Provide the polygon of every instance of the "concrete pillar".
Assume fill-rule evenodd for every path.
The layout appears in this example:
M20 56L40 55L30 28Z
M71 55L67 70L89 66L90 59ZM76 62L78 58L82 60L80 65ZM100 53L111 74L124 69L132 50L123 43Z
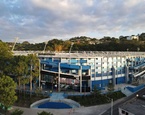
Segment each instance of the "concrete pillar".
M58 63L58 92L60 92L60 63Z
M91 73L91 69L88 69L88 74L90 77Z
M129 69L127 65L125 67L125 82L128 83L129 79Z
M88 81L89 83L90 91L92 91L92 69L90 65L90 80Z
M115 87L116 83L116 76L115 78L116 74L116 68L115 70L114 66L112 66L112 72L113 84Z
M94 77L94 82L96 79L96 71L97 73L96 68L96 58L94 58L94 66L95 70Z
M103 86L103 78L102 80L103 76L103 58L105 57L102 57L101 60L101 89Z
M80 64L80 69L78 70L78 74L80 78L80 93L82 93L82 66Z
M108 81L109 71L109 66L108 55L107 57L107 79Z
M39 89L41 86L41 61L42 60L38 59L39 63Z

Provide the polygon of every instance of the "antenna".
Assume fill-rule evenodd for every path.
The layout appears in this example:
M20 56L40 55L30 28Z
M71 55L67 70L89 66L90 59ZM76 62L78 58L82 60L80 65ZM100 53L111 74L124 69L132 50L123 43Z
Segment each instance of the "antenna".
M16 36L13 47L12 48L12 52L13 52L16 44L19 38L17 37Z

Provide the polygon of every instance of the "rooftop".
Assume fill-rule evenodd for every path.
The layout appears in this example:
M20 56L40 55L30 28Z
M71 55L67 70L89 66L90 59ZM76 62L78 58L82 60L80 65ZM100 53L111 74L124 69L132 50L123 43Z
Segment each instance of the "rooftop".
M144 115L145 107L145 99L140 99L140 97L136 98L134 98L126 102L121 106L119 107L124 110L132 113L136 115Z
M91 57L89 58L98 57L117 57L119 56L124 57L128 57L141 56L145 56L145 52L126 52L128 51L124 52L118 51L119 52L115 51L72 51L71 53L63 51L59 52L52 51L48 51L44 53L43 51L13 51L14 55L20 55L35 54L33 53L39 54L40 58L41 56L46 57L50 56L53 57L65 57L69 58L69 57L73 58L77 58L77 57L81 58L82 56L82 58L87 57L87 58Z
M39 56L48 57L48 56L55 57L64 57L71 58L69 57L74 58L79 58L77 57L81 58L85 58L83 57L87 58L91 58L102 57L130 57L141 56L145 56L145 52L111 52L103 51L105 52L101 51L81 51L79 52L73 52L69 53L65 52L55 52L51 53L39 54Z

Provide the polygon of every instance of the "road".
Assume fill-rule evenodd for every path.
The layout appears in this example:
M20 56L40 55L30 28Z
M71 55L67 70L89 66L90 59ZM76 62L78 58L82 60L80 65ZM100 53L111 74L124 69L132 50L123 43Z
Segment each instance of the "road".
M145 94L145 88L142 89L135 93L125 98L123 98L125 99L119 102L113 106L113 111L112 115L119 115L118 108L124 103L132 99L133 98L135 98L137 94L140 96L144 94ZM111 115L111 108L107 110L107 111L102 114L103 115Z

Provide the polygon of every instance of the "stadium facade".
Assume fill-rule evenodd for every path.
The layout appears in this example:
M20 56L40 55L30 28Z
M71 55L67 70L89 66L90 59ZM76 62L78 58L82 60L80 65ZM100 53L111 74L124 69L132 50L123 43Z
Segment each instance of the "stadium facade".
M40 60L41 60L41 78L42 84L44 81L46 85L47 84L52 83L57 84L58 90L61 91L61 84L66 83L69 79L69 83L76 84L78 84L80 88L79 91L81 92L85 89L85 90L89 89L92 90L95 86L99 89L103 89L108 86L109 83L113 83L111 84L115 85L127 83L131 83L135 81L137 82L140 79L144 79L144 75L145 69L144 71L145 65L145 53L143 52L98 52L87 52L83 51L85 52L61 53L51 52L43 54L43 53L38 55Z

